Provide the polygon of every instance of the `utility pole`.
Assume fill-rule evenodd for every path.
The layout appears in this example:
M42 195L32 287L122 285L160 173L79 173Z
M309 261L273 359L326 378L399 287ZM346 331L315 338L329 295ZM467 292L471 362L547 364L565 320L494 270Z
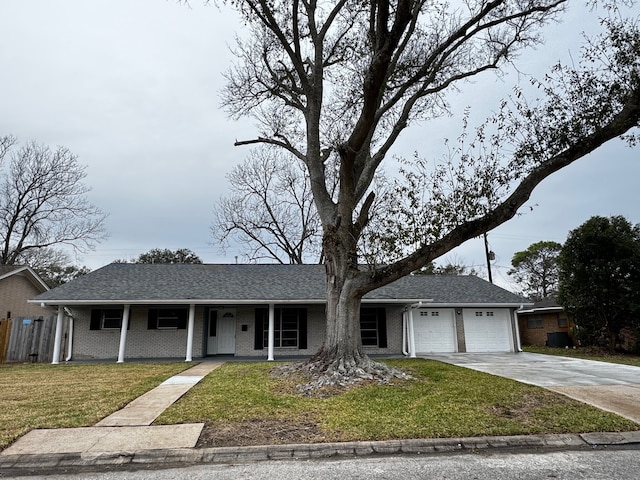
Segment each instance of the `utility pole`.
M490 283L493 283L492 276L491 266L490 261L495 260L495 254L494 252L489 250L489 247L487 233L483 234L484 239L485 251L488 273L488 278Z

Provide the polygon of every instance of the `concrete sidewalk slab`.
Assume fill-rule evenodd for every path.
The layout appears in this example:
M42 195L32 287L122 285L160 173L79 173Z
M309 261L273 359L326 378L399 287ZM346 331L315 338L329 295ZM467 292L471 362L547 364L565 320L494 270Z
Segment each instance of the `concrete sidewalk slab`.
M137 398L120 410L106 417L95 425L98 427L114 427L151 425L162 412L184 395L191 388L199 382L209 373L220 366L224 362L203 362L177 375L170 378L157 387Z
M0 457L15 455L40 455L55 454L128 452L144 450L155 450L185 448L194 448L201 433L204 424L189 424L131 427L93 427L33 430L19 439L12 445L0 453Z
M640 424L640 385L605 385L585 387L578 386L556 387L547 387L548 389L604 410L612 412L636 422Z

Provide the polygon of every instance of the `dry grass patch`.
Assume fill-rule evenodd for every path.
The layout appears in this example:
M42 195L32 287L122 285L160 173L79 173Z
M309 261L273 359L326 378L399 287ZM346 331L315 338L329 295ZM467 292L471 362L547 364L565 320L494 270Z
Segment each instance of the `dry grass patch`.
M278 365L271 363L228 363L213 372L162 415L156 423L205 422L206 426L200 441L199 446L220 446L337 441L531 434L636 430L640 425L623 418L580 403L553 392L507 379L434 361L417 359L388 361L391 365L405 370L413 376L414 380L396 380L393 385L363 383L343 391L327 391L327 396L310 398L299 393L295 387L300 377L274 377L269 373Z
M193 365L185 363L127 363L121 364L50 365L44 364L0 365L0 449L5 448L18 437L33 429L91 426L173 375L178 373Z

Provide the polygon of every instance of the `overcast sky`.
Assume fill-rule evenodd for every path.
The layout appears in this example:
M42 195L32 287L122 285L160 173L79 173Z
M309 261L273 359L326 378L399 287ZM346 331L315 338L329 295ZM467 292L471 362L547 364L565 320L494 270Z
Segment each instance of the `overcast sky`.
M220 107L219 92L223 84L222 74L233 60L228 48L241 25L234 13L192 0L189 7L171 0L0 0L0 135L13 134L22 142L33 140L52 146L62 145L70 149L87 168L86 184L92 187L90 201L109 214L106 226L110 237L77 261L93 269L122 258L129 259L153 248L190 248L207 263L234 263L237 252L231 250L224 254L211 242L210 229L213 202L228 191L225 176L249 151L233 146L234 139L251 139L255 133L251 120L231 121ZM618 140L551 177L535 191L530 203L534 208L488 234L496 259L492 267L495 282L509 287L508 269L512 255L539 240L565 241L568 232L594 215L622 215L634 223L640 223L640 166L638 150L631 150ZM580 31L595 23L594 15L572 10L564 23L547 28L545 45L522 57L521 71L541 75L558 59L577 58ZM408 155L415 151L434 158L441 156L443 138L455 138L460 132L459 115L439 122L415 126L400 139L394 153ZM451 100L457 113L470 104L476 113L493 108L496 100L508 94L519 76L514 73L499 81L489 73ZM486 271L483 240L477 239L467 243L441 261L458 260Z

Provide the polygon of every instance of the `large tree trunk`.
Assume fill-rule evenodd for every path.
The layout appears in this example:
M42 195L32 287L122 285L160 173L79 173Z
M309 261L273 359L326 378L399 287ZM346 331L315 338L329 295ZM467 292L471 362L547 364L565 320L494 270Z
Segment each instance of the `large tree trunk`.
M410 376L397 369L372 360L363 352L360 329L360 312L361 298L367 290L366 282L355 261L355 255L344 252L355 252L355 244L350 248L344 248L344 242L331 243L331 235L325 235L325 245L327 280L326 328L325 340L319 351L301 368L312 376L309 382L299 388L309 394L325 387L345 387L363 380L371 380L386 384L394 378L410 378Z

